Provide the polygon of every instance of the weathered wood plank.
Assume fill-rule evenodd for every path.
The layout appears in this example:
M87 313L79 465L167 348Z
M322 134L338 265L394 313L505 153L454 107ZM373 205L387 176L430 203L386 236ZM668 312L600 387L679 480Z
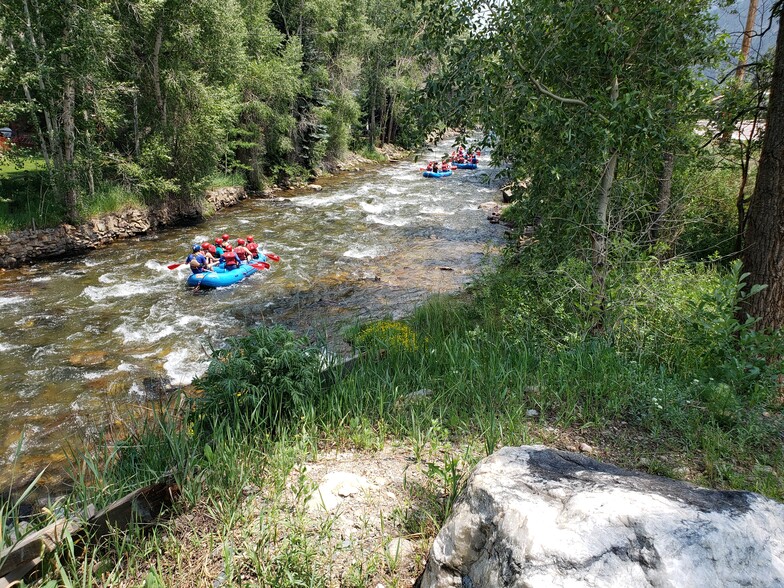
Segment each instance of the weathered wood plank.
M88 535L99 540L107 535L114 529L124 529L133 523L145 525L154 524L164 509L172 505L179 493L177 486L166 481L138 489L112 503L96 514L94 505L89 505L85 510L86 520L68 519L59 519L46 527L25 537L18 543L0 552L0 588L6 588L27 575L40 564L43 555L53 550L66 534L83 538Z
M65 534L73 534L82 528L82 523L74 519L59 519L46 527L27 536L16 544L3 550L0 554L0 577L4 576L9 572L22 565L39 557L44 553L53 550Z
M178 488L174 484L163 482L138 489L119 499L100 511L88 521L90 532L93 537L100 538L106 536L113 529L125 529L132 523L147 525L153 523L165 508L173 503L178 493Z

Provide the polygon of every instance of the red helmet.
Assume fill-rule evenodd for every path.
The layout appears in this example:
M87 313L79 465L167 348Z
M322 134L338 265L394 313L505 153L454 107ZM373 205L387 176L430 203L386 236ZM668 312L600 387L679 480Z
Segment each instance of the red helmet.
M246 239L248 243L252 243L254 240L254 236L252 235L248 235L246 238Z
M225 251L231 251L233 248L231 244L227 244L224 248Z
M215 254L217 251L215 245L210 244L208 247L208 251L213 254Z
M203 241L201 245L202 249L209 249L210 244L209 241Z
M245 245L245 240L241 238L238 238L237 241L237 245Z
M231 237L227 234L223 234L222 237L223 241L228 241L230 238Z
M215 241L215 245L222 245L223 241L224 240L220 238L216 238Z

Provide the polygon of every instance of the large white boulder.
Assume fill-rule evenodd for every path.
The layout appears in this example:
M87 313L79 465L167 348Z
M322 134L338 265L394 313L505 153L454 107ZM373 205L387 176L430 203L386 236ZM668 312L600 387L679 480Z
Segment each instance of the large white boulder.
M784 586L784 506L754 493L703 489L684 482L620 469L578 454L548 449L541 446L506 447L481 461L468 479L466 488L431 548L427 565L418 583L423 588L654 587L677 587Z

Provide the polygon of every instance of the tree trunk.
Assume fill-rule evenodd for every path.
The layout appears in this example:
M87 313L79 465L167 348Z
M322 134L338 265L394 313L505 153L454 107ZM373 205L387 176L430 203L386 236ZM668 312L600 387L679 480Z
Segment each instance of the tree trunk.
M134 156L138 159L140 155L140 147L139 124L138 99L138 92L133 92L133 121L134 143Z
M59 138L59 131L57 118L52 116L50 112L54 111L44 79L42 59L40 53L33 29L31 16L27 0L23 4L25 19L25 26L29 43L36 63L38 85L41 94L40 101L42 105L41 110L44 117L49 145L49 150L57 165L62 165L63 159L63 155ZM43 106L46 102L50 107Z
M745 74L745 65L747 62L752 37L754 33L754 27L756 19L758 0L750 0L750 1L741 49L736 76L738 81L742 81Z
M608 236L608 217L609 199L617 166L618 156L617 149L613 149L602 174L595 228L591 231L592 249L592 286L595 298L596 313L591 331L594 335L604 332L604 314L606 303L607 250ZM618 99L619 91L617 75L613 80L610 98L614 102Z
M62 112L63 138L63 150L66 180L66 187L65 200L67 216L72 223L79 220L76 173L74 160L75 152L75 122L74 117L75 95L75 83L70 77L65 80L63 93Z
M47 146L46 139L41 128L39 119L36 112L36 106L29 87L27 83L22 83L22 87L29 110L30 117L33 122L39 142L41 153L44 160L51 184L54 185L52 163ZM15 48L11 37L5 40L11 55L15 56Z
M671 202L671 194L672 180L674 169L674 154L666 150L662 156L662 174L658 181L659 187L659 191L657 209L653 223L651 225L649 233L649 239L652 244L664 243L666 239L662 239L661 234L663 224Z
M742 257L744 270L749 273L747 284L767 284L767 288L742 303L741 315L747 314L759 318L757 329L784 327L784 29L780 22L778 33L765 136L763 142L755 188L750 200L746 218L745 247Z
M162 123L165 128L167 122L167 117L161 84L160 73L160 66L159 61L163 38L163 26L161 25L157 30L153 53L152 69L153 77L153 83L156 102L161 118Z

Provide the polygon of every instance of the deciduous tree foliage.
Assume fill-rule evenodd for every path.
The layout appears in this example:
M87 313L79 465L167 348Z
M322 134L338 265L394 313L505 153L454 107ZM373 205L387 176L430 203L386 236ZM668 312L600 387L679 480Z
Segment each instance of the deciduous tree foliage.
M721 54L709 0L655 1L506 0L454 7L445 14L434 7L426 12L434 15L428 29L429 37L442 39L450 65L430 81L429 91L433 104L442 105L439 115L459 124L481 123L487 132L486 141L494 143L496 159L509 162L511 177L531 180L522 208L529 221L536 217L543 219L542 238L553 244L556 257L572 254L575 242L586 242L583 255L591 261L596 315L595 329L601 330L608 267L614 256L613 248L625 242L647 247L652 223L662 222L657 210L661 183L657 181L669 164L663 155L685 147L684 134L690 134L707 98L698 70Z
M251 188L297 176L306 176L326 158L339 158L348 148L416 135L417 124L406 118L405 102L416 87L418 72L412 65L416 31L400 0L385 3L357 0L164 0L0 0L0 123L31 129L46 165L54 195L65 203L72 221L80 216L80 200L104 184L118 184L145 197L152 206L162 198L198 196L210 174L243 171Z

